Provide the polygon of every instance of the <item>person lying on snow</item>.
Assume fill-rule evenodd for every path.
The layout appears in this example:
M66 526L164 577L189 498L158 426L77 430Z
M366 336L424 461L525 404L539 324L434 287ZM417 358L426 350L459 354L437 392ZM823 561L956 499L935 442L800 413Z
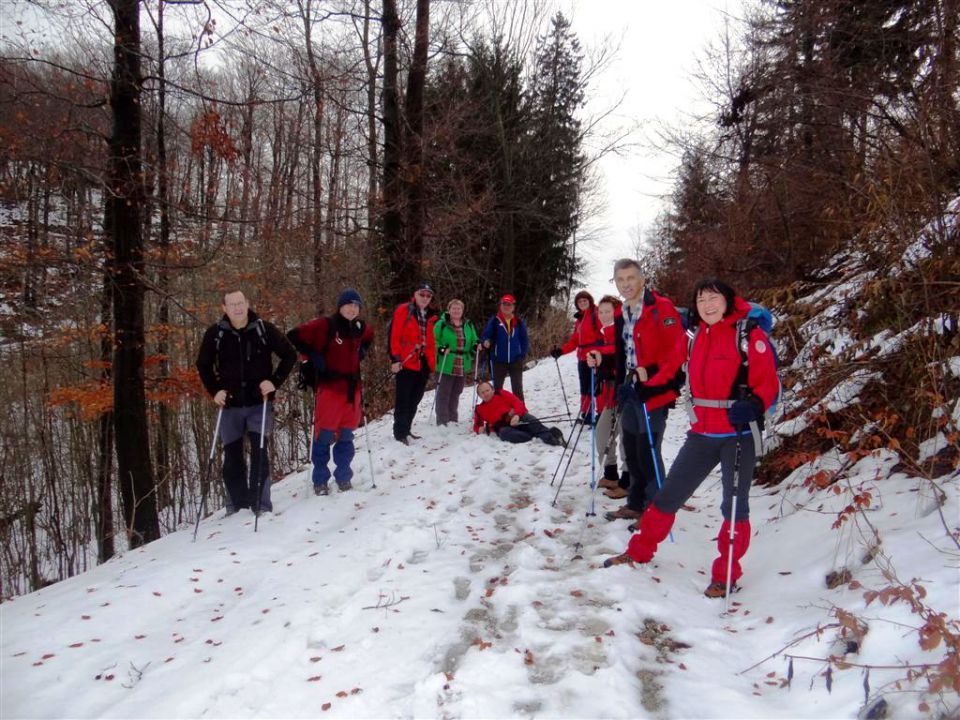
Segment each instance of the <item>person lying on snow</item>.
M712 564L711 582L704 594L712 598L725 597L729 588L734 590L742 572L740 561L747 551L750 539L749 508L748 503L756 453L749 425L759 420L776 397L779 388L773 351L766 333L755 326L748 335L747 366L743 367L738 346L738 321L746 318L750 307L729 285L715 278L706 278L696 285L692 305L691 328L701 325L689 350L688 375L695 419L662 487L644 511L625 553L605 560L604 566L651 562L659 544L668 536L677 512L719 463L721 470L722 492L721 512L723 519L717 538L719 555Z
M555 446L563 444L563 433L558 427L547 428L536 417L529 413L523 402L512 393L502 389L495 391L490 382L481 382L476 388L481 401L475 409L473 431L478 433L485 429L487 433L494 432L503 441L514 443L530 442L535 437L549 445Z

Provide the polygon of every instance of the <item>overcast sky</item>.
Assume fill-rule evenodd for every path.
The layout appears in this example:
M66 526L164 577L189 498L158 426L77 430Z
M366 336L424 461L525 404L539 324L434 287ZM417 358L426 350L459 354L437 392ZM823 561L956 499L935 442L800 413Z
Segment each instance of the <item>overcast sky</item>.
M648 228L663 205L660 196L669 192L677 158L652 146L659 123L681 124L704 101L691 76L707 45L721 36L725 15L738 16L742 0L568 0L560 3L585 49L602 43L606 39L619 48L614 59L589 90L588 114L597 114L623 96L623 104L606 125L639 123L634 139L639 145L622 156L608 155L599 164L606 209L586 231L603 239L592 248L593 266L588 273L587 286L594 293L612 292L611 265L617 257L632 254L633 235L637 227Z

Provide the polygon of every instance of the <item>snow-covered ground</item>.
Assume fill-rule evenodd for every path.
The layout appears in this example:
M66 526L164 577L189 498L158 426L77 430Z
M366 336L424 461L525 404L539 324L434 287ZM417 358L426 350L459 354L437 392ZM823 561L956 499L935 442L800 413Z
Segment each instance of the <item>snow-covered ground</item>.
M851 488L873 493L867 513L830 529L851 494L807 490L803 481L845 458L825 458L798 469L780 487L751 492L753 536L742 585L725 617L723 601L704 598L719 520L719 480L711 475L677 520L673 535L650 566L601 568L601 560L624 549L629 536L625 521L606 522L601 515L619 504L596 493L597 517L590 517L590 445L585 433L554 508L551 478L562 451L539 443L515 446L469 433L470 388L462 396L460 426L440 429L428 420L432 394L425 395L414 430L424 437L408 448L392 440L389 417L370 426L377 489L372 488L365 437L359 437L354 492L315 498L305 470L274 485L275 513L261 517L257 534L251 513L205 518L194 544L191 526L71 579L0 605L0 713L1 717L262 718L298 717L593 718L851 718L882 694L894 717L915 717L925 681L891 688L906 671L862 668L940 662L943 648L925 653L918 644L919 617L904 603L866 605L864 591L888 585L879 568L889 563L905 583L916 577L926 590L925 604L958 616L957 552L943 521L954 531L960 512L956 481L940 483L947 500L941 507L929 482L890 472L895 459L885 451L846 465ZM554 362L546 360L524 376L528 406L541 417L564 411ZM840 641L837 607L854 614L870 626L847 670L832 670L828 692L825 657L842 654L851 634ZM684 412L673 412L663 450L669 464L684 438ZM560 361L568 396L575 388L575 360L568 355ZM845 567L851 580L828 590L824 576ZM882 545L876 561L862 558L874 528Z

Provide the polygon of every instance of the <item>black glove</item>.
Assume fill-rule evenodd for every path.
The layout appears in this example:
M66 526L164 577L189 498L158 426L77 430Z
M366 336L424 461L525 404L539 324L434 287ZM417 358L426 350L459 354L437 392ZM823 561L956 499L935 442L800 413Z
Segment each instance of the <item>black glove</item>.
M326 368L326 364L325 357L320 353L311 353L310 359L317 373L322 373Z
M636 389L632 383L624 383L617 388L616 393L617 404L621 406L630 402L640 402Z
M559 359L563 354L562 350L558 347L554 347L550 352L550 356L554 359Z
M637 383L634 390L637 400L642 403L645 403L663 391L663 386L650 386L639 383Z
M762 403L757 396L752 394L743 399L736 400L728 410L728 421L735 427L748 425L759 420L762 416L764 411Z

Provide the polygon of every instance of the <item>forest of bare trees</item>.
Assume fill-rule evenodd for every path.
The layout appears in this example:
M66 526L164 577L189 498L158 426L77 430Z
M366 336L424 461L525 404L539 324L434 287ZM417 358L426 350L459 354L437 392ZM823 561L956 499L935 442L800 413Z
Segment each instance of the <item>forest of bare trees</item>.
M442 297L461 296L477 319L489 313L499 292L513 291L532 321L557 315L550 302L563 296L579 265L574 244L586 171L581 120L586 88L584 56L567 20L539 3L485 4L353 0L250 3L90 0L19 5L17 30L4 32L0 74L0 350L9 369L1 382L11 402L0 424L0 537L4 550L0 595L8 597L68 576L123 550L152 540L194 517L201 491L199 465L212 432L213 415L192 366L201 332L218 317L222 291L240 286L260 313L285 329L325 311L342 286L356 286L366 299L366 314L377 328L420 278L429 278ZM291 384L278 400L275 476L279 478L306 460L306 397ZM388 374L381 355L368 362L371 388ZM368 398L374 416L390 405L388 392Z

